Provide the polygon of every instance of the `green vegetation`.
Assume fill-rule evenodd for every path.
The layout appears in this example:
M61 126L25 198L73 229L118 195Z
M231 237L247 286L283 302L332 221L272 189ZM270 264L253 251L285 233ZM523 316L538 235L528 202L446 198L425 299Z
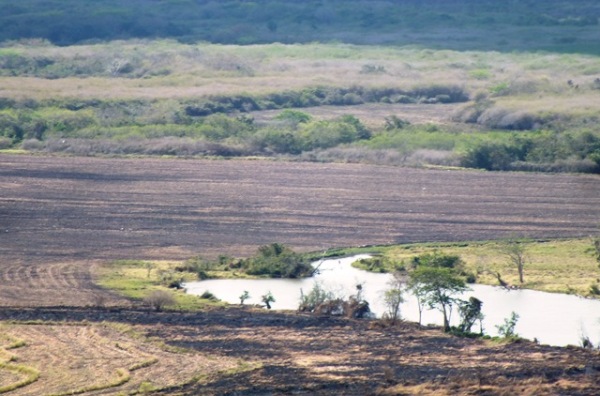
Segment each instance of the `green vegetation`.
M178 310L195 310L224 305L208 290L199 296L192 296L181 291L183 282L210 278L255 277L292 278L312 276L314 269L310 263L310 256L296 253L286 246L278 243L261 246L253 257L242 259L236 259L226 256L221 256L215 260L207 260L200 257L195 257L183 262L172 262L129 260L119 260L106 265L100 272L98 285L113 290L130 299L142 302L157 311L168 308ZM275 301L272 295L268 294L263 297L263 302L268 306ZM250 297L247 291L240 296L241 305Z
M216 43L243 44L274 42L291 43L298 42L335 41L364 44L418 45L465 50L485 49L498 51L529 50L543 50L600 52L596 38L600 7L593 0L569 1L561 0L503 3L492 0L473 1L461 0L428 3L416 0L395 1L335 0L325 2L317 0L294 2L279 0L238 1L234 0L210 1L180 1L158 2L143 0L125 2L114 0L82 2L75 0L57 0L50 3L42 0L23 0L16 4L7 1L0 5L1 41L28 38L42 38L59 45L67 45L88 41L139 38L174 38L183 42L207 41ZM364 71L375 73L385 70L373 65ZM485 71L476 75L485 77Z
M419 311L422 312L422 304L426 305L431 309L438 309L443 315L443 325L446 332L450 331L450 316L453 306L461 301L452 296L461 293L469 289L460 273L460 268L463 264L458 257L438 254L434 255L427 254L417 257L413 260L414 268L409 274L408 289L416 296L420 306Z
M437 256L445 259L441 261L450 261L449 257L458 257L461 263L458 267L464 279L482 284L499 285L498 274L507 285L543 291L575 294L585 296L598 296L595 292L599 287L597 280L599 276L598 267L595 256L594 239L584 238L580 239L552 240L518 240L519 244L527 253L527 265L523 268L524 282L520 284L518 267L503 251L507 241L411 244L349 250L353 254L370 252L379 256L378 262L386 263L383 271L392 273L402 268L410 269L415 262L430 261ZM357 267L366 269L368 268L358 263ZM374 272L381 272L380 267L376 267Z
M600 172L600 117L600 62L596 56L577 53L533 52L457 51L434 47L355 45L337 43L234 45L176 42L171 40L94 42L59 48L41 40L6 42L0 50L0 150L65 153L83 155L267 156L316 161L365 162L389 165L458 166L491 170ZM497 24L512 23L501 15L502 7L496 7ZM556 31L574 27L559 23L550 26ZM567 2L557 2L555 6L569 12ZM330 7L347 7L341 2L331 2ZM453 1L441 7L457 7ZM28 15L23 4L21 17ZM379 4L384 9L389 5L384 1Z
M273 244L261 246L256 255L250 258L238 261L237 266L248 274L258 276L264 276L274 278L298 278L312 276L314 269L310 263L304 256L294 252L287 246L277 243L271 243Z
M137 301L144 302L156 310L161 310L165 308L188 311L223 305L221 302L190 295L178 290L180 284L185 280L197 280L197 275L193 273L180 271L177 263L163 262L151 262L135 260L119 260L105 266L100 272L98 282L100 286L113 290L127 298Z
M513 339L518 338L518 334L514 331L519 318L519 315L514 312L512 312L510 317L505 319L503 324L496 326L499 335L505 338Z

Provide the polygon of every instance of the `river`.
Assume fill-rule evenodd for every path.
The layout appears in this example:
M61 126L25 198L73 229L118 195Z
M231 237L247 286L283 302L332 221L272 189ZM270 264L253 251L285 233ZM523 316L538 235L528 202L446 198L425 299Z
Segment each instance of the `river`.
M515 330L521 336L528 339L537 339L540 343L559 346L572 345L580 345L582 336L588 337L594 345L600 344L600 301L563 294L556 294L527 290L508 290L497 287L482 285L470 285L471 290L460 297L466 299L473 296L483 301L484 326L484 334L497 335L496 326L503 323L513 311L520 315ZM366 272L352 267L352 262L368 255L360 255L351 257L324 260L313 265L319 265L319 273L312 278L298 279L236 279L208 280L185 283L187 293L199 295L208 290L218 298L229 303L239 303L239 297L246 289L251 296L245 303L252 304L261 304L261 296L271 291L276 301L272 305L274 309L294 310L298 307L301 291L308 293L317 282L340 297L346 297L356 292L356 284L362 284L365 298L370 304L371 310L379 317L386 311L383 299L383 293L389 286L391 275ZM418 306L415 298L407 294L401 308L402 319L418 322ZM441 325L442 315L436 310L426 310L423 314L422 323ZM458 314L454 312L451 324L456 325L458 321ZM478 330L478 324L473 329Z

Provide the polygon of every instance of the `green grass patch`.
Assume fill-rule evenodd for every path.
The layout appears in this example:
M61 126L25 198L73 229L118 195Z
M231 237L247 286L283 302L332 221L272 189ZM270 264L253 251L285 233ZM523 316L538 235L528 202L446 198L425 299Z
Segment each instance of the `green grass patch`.
M592 239L587 238L575 239L543 240L523 240L526 256L526 263L524 269L524 283L520 286L517 268L502 251L503 241L474 241L454 243L431 243L396 245L387 247L348 249L346 253L374 253L382 256L381 265L374 266L376 272L381 272L383 267L385 271L390 272L396 267L409 264L412 258L424 254L438 252L449 255L458 255L465 263L466 272L477 274L476 282L481 284L498 285L496 274L500 274L502 279L515 286L542 291L575 294L583 296L596 296L590 291L593 285L600 283L600 269L594 256ZM360 267L368 270L369 266Z
M198 280L197 275L192 273L176 271L177 262L130 260L119 260L106 265L101 271L97 283L102 287L112 290L125 297L140 302L152 292L158 290L163 290L171 293L175 301L174 305L166 308L185 311L191 311L224 305L223 302L204 299L188 294L181 290L177 290L167 287L174 282L191 281Z

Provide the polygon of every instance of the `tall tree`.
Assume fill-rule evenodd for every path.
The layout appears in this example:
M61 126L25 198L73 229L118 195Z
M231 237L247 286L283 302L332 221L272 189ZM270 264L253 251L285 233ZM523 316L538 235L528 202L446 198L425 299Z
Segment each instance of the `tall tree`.
M411 285L416 285L423 300L431 309L437 309L443 314L444 330L449 332L450 328L450 321L449 319L452 307L456 300L453 296L463 292L468 289L463 279L451 268L435 267L419 267L410 273Z

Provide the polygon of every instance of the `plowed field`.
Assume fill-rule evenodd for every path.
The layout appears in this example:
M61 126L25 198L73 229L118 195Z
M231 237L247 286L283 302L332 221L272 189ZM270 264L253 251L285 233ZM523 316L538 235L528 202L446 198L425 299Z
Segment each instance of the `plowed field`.
M584 236L597 232L600 221L600 177L590 175L511 173L411 169L349 164L322 164L240 160L113 159L0 155L0 278L3 284L0 300L12 305L89 304L98 292L91 282L91 269L98 261L127 258L156 259L182 259L198 254L207 256L252 254L259 245L280 241L302 251L347 246L412 242L498 239L514 234L535 237L561 237Z
M95 395L142 394L191 395L249 395L410 394L453 395L560 394L581 395L598 394L600 363L598 352L574 348L555 348L524 342L505 345L450 336L411 324L387 327L376 321L361 321L233 308L195 313L147 311L113 306L128 303L94 286L94 268L107 260L121 258L178 259L197 254L249 255L261 244L279 241L303 251L345 246L443 240L475 240L501 238L516 233L533 237L568 237L597 233L600 220L600 178L596 176L493 173L409 169L357 165L243 161L73 158L1 155L0 160L0 328L0 387L15 387L14 395L84 394ZM75 307L101 301L110 308Z

